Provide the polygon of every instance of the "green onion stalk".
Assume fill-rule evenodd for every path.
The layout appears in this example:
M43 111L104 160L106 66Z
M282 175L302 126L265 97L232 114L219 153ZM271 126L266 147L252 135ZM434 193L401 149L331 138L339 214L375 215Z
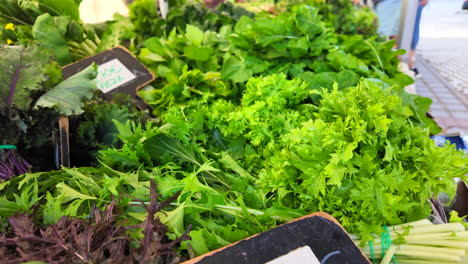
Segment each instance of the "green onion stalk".
M365 244L361 249L368 258L375 263L388 264L388 263L409 264L437 264L468 263L468 232L462 223L433 224L429 220L425 219L419 221L388 227L387 236L391 238L391 243L390 247L385 247L385 240L384 238L374 234L374 240ZM360 244L361 241L355 239L356 244Z

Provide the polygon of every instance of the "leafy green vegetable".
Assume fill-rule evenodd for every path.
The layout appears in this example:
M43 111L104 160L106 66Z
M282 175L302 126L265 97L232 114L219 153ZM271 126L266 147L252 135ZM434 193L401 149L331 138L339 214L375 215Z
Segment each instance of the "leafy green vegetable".
M299 78L309 83L310 88L317 89L324 87L331 89L333 82L338 81L342 88L355 85L360 77L380 78L390 85L397 83L405 86L408 82L399 74L397 57L402 51L392 51L393 42L379 42L375 37L367 38L355 35L339 36L322 21L316 8L306 5L299 5L277 16L258 15L253 19L246 16L240 17L234 27L226 24L216 32L200 30L204 27L187 24L178 32L174 29L166 36L149 38L144 43L144 48L140 50L139 58L156 73L160 80L153 86L157 89L141 94L157 115L175 101L166 102L176 92L184 91L188 88L195 89L195 85L204 85L200 83L190 84L181 87L178 78L192 71L204 73L221 72L220 78L231 91L227 95L235 100L239 98L240 93L245 88L245 84L250 77L268 75L274 73L283 73L289 78Z
M188 162L195 166L196 170L204 170L211 179L205 178L203 180L212 182L219 183L229 188L231 186L222 179L216 175L217 169L212 167L200 160L207 160L198 150L198 153L201 158L195 156L196 147L184 146L175 139L162 134L153 137L145 141L144 148L150 157L156 157L166 155L168 154L177 159L180 159L186 162Z
M47 12L55 15L64 16L68 16L72 19L76 21L80 21L79 8L79 4L74 0L38 0L40 7Z
M167 35L175 29L181 31L185 31L188 24L192 25L204 31L219 31L221 27L233 24L243 16L253 17L254 14L241 7L228 2L222 3L213 9L207 8L200 3L192 3L188 2L181 5L170 5L171 7L166 19L163 19L157 15L157 9L154 1L148 0L136 0L129 7L130 18L135 28L137 35L144 40L151 37L161 37Z
M69 116L70 115L78 115L84 112L82 108L84 104L82 99L91 99L94 92L98 90L96 84L95 79L97 75L97 66L94 63L80 72L67 79L40 97L35 104L35 108L42 107L55 108L60 114Z
M24 25L27 24L33 25L38 16L48 13L53 16L67 16L76 21L80 21L79 12L79 5L77 1L71 0L4 0L0 6L0 22L20 24Z
M122 170L135 169L144 166L150 167L153 166L153 162L143 147L143 143L150 138L161 133L160 127L155 127L153 123L149 122L144 125L131 122L121 123L114 119L114 123L118 131L118 135L123 144L122 148L110 148L101 150L99 157L101 161L109 166Z
M119 131L113 121L124 124L131 121L138 123L143 123L149 119L149 114L137 108L137 107L128 95L122 94L114 94L110 102L100 97L95 97L91 100L87 100L83 108L84 112L81 116L76 116L70 120L70 131L76 131L70 134L70 144L72 147L70 151L70 155L73 167L88 166L91 164L99 165L96 160L96 155L99 150L113 147L120 146L122 142L119 138Z
M99 150L99 168L82 168L23 175L8 182L0 183L0 215L7 217L17 210L26 211L39 204L38 215L43 223L50 224L65 216L87 217L93 202L99 209L112 202L112 197L124 193L139 199L145 204L157 200L148 196L151 179L156 179L162 200L180 192L180 196L158 215L170 230L169 237L180 236L189 225L194 226L190 234L194 240L182 244L181 251L191 248L199 255L314 211L322 210L334 214L348 230L358 233L365 240L383 224L395 224L424 216L428 209L426 199L436 192L450 188L451 176L464 177L467 159L450 147L436 148L427 136L438 131L436 124L425 116L431 102L426 98L407 94L402 88L413 81L398 70L398 56L403 51L392 51L393 42L384 42L375 36L374 16L367 10L356 10L348 0L319 1L287 7L277 15L261 13L255 16L229 3L210 11L199 4L174 5L165 21L158 17L155 1L137 0L130 8L130 19L118 16L115 20L90 27L62 14L43 15L36 1L25 1L21 7L0 5L0 13L6 12L39 18L7 32L0 39L20 42L35 39L57 54L63 64L120 44L126 46L156 74L157 80L139 92L157 117L147 124L126 104L105 104L90 97L94 90L92 69L78 79L60 84L53 67L40 68L42 77L27 84L24 91L32 103L41 95L29 92L56 86L37 101L37 106L51 108L67 115L88 112L71 122L78 134L71 137L73 142L83 142L79 150ZM126 196L119 202L123 216L133 225L149 219L142 207ZM16 109L2 110L0 117L7 117L11 134L31 129L29 121L13 122L9 116L26 116ZM44 119L54 122L55 118L44 115ZM46 30L50 36L41 35L41 30ZM80 92L72 94L72 86ZM1 89L5 95L9 89ZM365 35L350 35L358 32Z
M451 188L452 177L462 177L466 172L466 158L452 147L437 148L429 138L429 130L411 103L419 98L409 95L397 85L389 86L378 80L361 79L357 85L339 90L336 83L330 92L323 88L320 92L300 80L287 81L283 74L250 79L239 102L206 95L200 95L173 105L161 116L162 125L158 131L172 136L158 134L149 139L142 136L143 150L125 147L119 150L101 152L103 161L111 163L120 162L113 154L125 151L128 156L135 157L133 162L157 173L162 195L182 189L182 195L176 206L183 206L170 214L169 227L173 230L180 229L180 218L184 213L184 226L190 223L194 226L193 233L198 240L193 246L198 254L222 246L231 241L217 224L223 223L233 229L251 234L253 230L238 223L249 221L253 227L258 220L263 226L273 227L272 217L280 222L315 211L326 211L337 217L346 228L368 240L371 232L379 229L382 224L395 224L426 216L430 208L425 200L433 194ZM235 225L216 215L203 216L208 207L239 218ZM224 194L222 184L207 177L207 171L199 171L207 165L210 172L231 186L231 191ZM199 189L208 192L199 196L186 194L187 179ZM348 69L334 76L353 76ZM137 143L136 134L127 133L126 137ZM316 92L321 99L318 106L313 103ZM138 157L144 157L153 161L152 165ZM250 216L238 215L246 209ZM186 174L197 170L196 176ZM369 209L362 213L363 206ZM211 202L218 199L223 202Z
M109 21L106 30L104 31L99 44L97 48L96 52L101 52L115 47L120 45L125 40L131 39L135 38L134 25L131 23L129 18L116 14L113 21Z
M329 27L333 27L336 32L340 34L352 35L357 34L365 36L369 36L376 35L378 26L376 14L369 7L355 4L352 1L342 0L306 1L290 0L285 1L279 0L274 7L277 13L281 13L291 9L298 5L309 5L317 8L322 19Z
M68 45L64 36L66 32L70 19L67 17L53 17L48 14L43 14L37 18L33 26L32 31L34 38L42 45L52 51L57 55L57 59L60 64L64 65L68 64L72 62L72 58L68 48Z
M34 211L14 215L8 218L8 227L4 232L0 232L0 244L3 249L0 253L0 258L4 261L17 263L34 260L40 260L48 263L55 262L85 263L89 262L96 263L114 262L135 263L175 263L179 260L173 247L182 241L190 239L187 234L190 229L184 230L173 241L168 241L166 234L168 228L159 220L160 211L176 198L178 193L162 202L157 201L158 196L155 183L151 180L150 200L149 205L145 207L146 216L140 225L125 226L125 221L121 220L122 212L118 204L119 200L113 199L102 211L96 207L91 207L88 219L81 219L73 217L61 216L57 222L43 226L37 224L37 218ZM67 246L63 246L66 240Z
M286 191L294 198L286 204L294 208L302 208L308 211L323 211L333 214L347 230L361 235L365 241L369 238L370 232L377 232L382 224L397 224L425 217L430 211L430 207L426 200L433 193L437 193L452 185L454 177L464 177L468 160L452 146L437 148L430 138L428 129L416 126L410 119L417 118L418 113L404 103L397 88L383 88L373 81L363 81L358 86L339 91L336 86L332 92L321 91L321 105L315 119L305 122L299 127L282 136L283 141L286 145L268 161L267 169L262 172L259 182L268 190L274 190L278 195Z
M95 31L93 26L84 24L80 21L77 1L71 0L59 1L61 0L5 0L0 6L0 41L7 44L28 45L32 41L38 42L53 54L62 66L70 63L74 60L93 55L97 52L97 46L100 40ZM118 30L114 29L117 36L122 34L117 34ZM107 45L112 41L108 40Z
M0 21L4 23L27 24L33 24L36 17L43 13L39 9L39 3L36 1L28 1L8 0L4 0L0 5Z
M138 181L139 175L130 173L126 174L117 172L106 167L100 169L92 168L86 168L72 169L62 168L62 170L36 173L25 174L4 182L0 183L0 196L5 205L0 212L0 217L7 217L12 215L18 211L27 211L37 204L42 205L37 212L38 216L42 216L44 223L51 224L61 216L65 215L82 217L87 216L93 203L99 207L109 203L113 195L117 195L124 192L135 198L146 201L148 197L148 190L149 184L148 180L144 181ZM120 204L124 212L128 212L128 198L122 198Z
M221 74L214 72L203 73L198 70L188 71L184 70L177 78L175 73L167 73L168 78L174 78L171 82L160 89L156 89L153 87L148 87L139 91L139 95L153 108L153 113L158 116L168 108L174 105L182 105L187 101L194 97L200 96L209 98L222 97L228 96L231 92L230 87L224 82L220 80Z
M2 56L0 59L0 66L2 70L0 76L0 107L12 106L16 106L21 109L28 109L32 101L31 93L42 88L41 85L47 78L44 73L44 64L46 64L49 59L49 54L35 45L32 45L28 47L18 46L9 46L1 45L0 49Z

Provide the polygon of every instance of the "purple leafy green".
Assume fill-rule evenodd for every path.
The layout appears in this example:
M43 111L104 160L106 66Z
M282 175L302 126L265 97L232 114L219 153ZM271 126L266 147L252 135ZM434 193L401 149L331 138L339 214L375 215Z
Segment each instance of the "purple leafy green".
M154 215L178 197L178 193L162 202L158 202L158 195L156 191L156 184L151 179L150 204L145 207L147 214L146 220L141 224L133 226L126 226L118 206L118 202L114 199L101 212L97 207L92 207L89 219L71 218L63 215L56 224L41 227L36 224L36 212L17 214L9 218L9 228L6 233L0 234L0 258L3 263L18 263L30 261L41 261L53 264L54 263L177 263L179 258L174 250L175 246L182 241L189 239L188 233L190 228L177 239L170 241L165 234L169 229ZM129 235L137 233L142 230L141 239Z

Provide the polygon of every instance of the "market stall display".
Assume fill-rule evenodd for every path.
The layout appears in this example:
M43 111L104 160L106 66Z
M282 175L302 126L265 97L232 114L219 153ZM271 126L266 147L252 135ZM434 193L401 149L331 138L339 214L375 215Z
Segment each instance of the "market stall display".
M383 40L375 34L375 25L372 13L344 1L279 2L267 11L226 3L210 9L199 3L170 3L166 21L158 16L154 0L136 0L130 7L130 17L115 15L115 20L93 25L81 23L76 12L78 4L56 6L41 0L27 2L9 0L0 6L0 52L0 65L5 69L0 75L0 144L13 147L31 164L18 162L18 155L3 146L0 153L0 213L0 255L14 263L34 260L51 262L64 261L101 263L124 260L129 263L182 261L215 250L313 212L324 211L335 217L346 230L356 236L365 252L370 254L369 243L378 244L382 226L396 226L389 231L406 232L399 225L427 217L432 211L428 199L440 193L454 196L456 176L466 182L468 157L449 143L438 147L429 136L441 132L436 123L426 115L432 100L405 92L404 87L414 81L398 69L398 55L405 51L391 49L395 42ZM137 92L149 109L138 108L129 97L117 93L107 97L96 86L97 66L77 67L77 75L65 74L68 64L98 54L106 54L118 46L123 46L153 73L156 79ZM60 115L70 118L70 159L72 168L55 167L57 124ZM424 263L403 251L416 245L407 238L401 244L393 238L403 234L392 233L393 247L386 248L410 263ZM24 254L23 241L32 231L38 238L34 254ZM108 250L94 251L77 237L107 242ZM465 261L466 250L465 246L457 251L458 261ZM383 251L374 250L371 256L387 259ZM63 229L65 223L73 223L77 230ZM465 232L464 225L456 224L456 232ZM110 236L100 237L104 228Z

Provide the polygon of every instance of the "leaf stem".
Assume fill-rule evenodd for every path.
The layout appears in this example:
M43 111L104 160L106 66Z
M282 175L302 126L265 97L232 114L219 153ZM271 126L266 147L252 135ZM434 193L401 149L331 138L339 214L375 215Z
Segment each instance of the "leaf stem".
M12 104L16 86L19 79L20 72L22 67L23 67L22 62L23 58L23 54L24 50L20 52L19 60L19 64L15 71L12 82L10 85L9 95L8 96L7 105L11 105Z
M367 39L363 42L368 45L374 53L374 54L378 61L380 67L382 71L384 71L384 67L381 59L375 47L367 40Z

